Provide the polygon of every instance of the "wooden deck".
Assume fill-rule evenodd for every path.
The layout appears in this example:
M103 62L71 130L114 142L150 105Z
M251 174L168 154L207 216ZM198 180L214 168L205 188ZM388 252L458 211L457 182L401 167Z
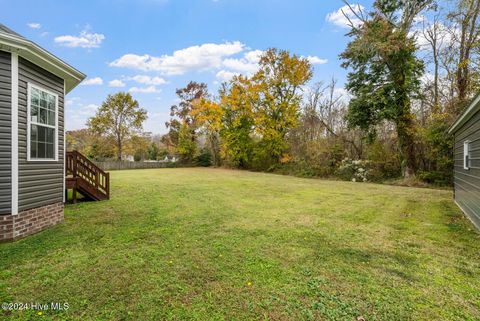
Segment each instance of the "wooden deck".
M77 202L77 192L79 192L86 198L97 201L106 200L110 199L110 178L109 173L104 171L80 153L76 151L66 152L66 171L65 175L66 185L66 192L71 189L73 192L73 202Z

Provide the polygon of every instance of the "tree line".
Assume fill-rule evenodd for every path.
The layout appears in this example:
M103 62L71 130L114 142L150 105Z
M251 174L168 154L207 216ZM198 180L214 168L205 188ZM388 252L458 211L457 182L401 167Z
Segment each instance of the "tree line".
M166 124L168 134L153 138L142 135L140 126L147 116L129 94L121 93L109 96L88 124L92 143L88 144L92 155L114 153L121 159L124 143L144 158L157 158L176 154L183 164L199 164L278 172L304 176L337 176L344 179L381 181L400 177L437 184L450 184L452 180L452 139L446 130L479 89L480 22L480 1L466 0L436 2L429 0L376 0L368 13L346 3L349 10L344 13L350 23L349 44L340 55L342 66L349 71L344 91L333 78L330 82L310 84L314 70L308 60L285 50L269 49L262 54L257 72L250 76L238 75L221 85L217 93L210 93L206 84L193 81L176 91L180 103L171 107L171 118ZM71 138L72 144L82 140Z

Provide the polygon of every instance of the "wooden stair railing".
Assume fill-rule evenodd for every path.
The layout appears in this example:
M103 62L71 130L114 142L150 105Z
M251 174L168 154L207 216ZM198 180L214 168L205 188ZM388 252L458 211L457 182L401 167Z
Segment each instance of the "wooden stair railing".
M110 178L109 173L104 171L83 155L77 151L72 151L70 152L66 152L66 188L72 188L74 192L73 199L75 203L76 199L76 192L77 190L84 195L95 200L105 200L110 198Z

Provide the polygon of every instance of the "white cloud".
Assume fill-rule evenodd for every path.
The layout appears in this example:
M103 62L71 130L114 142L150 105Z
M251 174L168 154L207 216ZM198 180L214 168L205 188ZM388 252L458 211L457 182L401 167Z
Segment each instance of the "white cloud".
M81 100L79 97L72 97L67 99L66 100L66 106L70 106L75 104Z
M28 23L27 26L33 29L39 29L41 28L41 24L40 23L36 23L30 22L32 23Z
M126 54L114 61L110 63L110 66L128 68L146 71L157 71L162 74L171 75L181 75L191 71L196 71L218 69L222 64L223 59L243 51L245 45L238 41L233 42L226 42L222 44L209 43L190 47L180 50L174 51L172 55L163 55L158 57L147 55Z
M259 62L262 55L265 52L261 50L252 50L247 52L240 58L230 58L224 59L223 63L224 69L217 72L216 76L219 80L224 81L230 80L233 76L241 74L249 76L255 73L259 68ZM323 64L327 63L327 59L322 59L316 56L307 56L306 59L308 59L311 64Z
M164 79L160 77L152 77L145 75L136 75L136 76L125 78L128 80L132 80L138 83L148 85L162 85L167 83L168 82Z
M152 85L153 86L143 87L131 87L129 90L129 92L134 93L157 93L161 91L156 88L156 87Z
M351 4L351 9L347 4L336 11L330 13L326 15L326 20L331 23L342 28L350 28L350 24L349 19L354 26L358 26L361 25L361 21L355 15L352 11L352 9L357 13L364 10L364 6L357 4Z
M420 81L424 84L429 84L433 83L434 79L434 74L429 72L425 72L420 78Z
M253 51L246 52L242 58L228 58L223 61L223 66L227 69L235 71L238 73L243 73L248 75L254 73L258 70L259 66L258 64L263 51L259 50L253 50Z
M95 104L87 104L82 107L84 116L85 115L91 115L95 114L99 106Z
M170 113L168 112L156 112L148 111L148 117L144 124L144 127L145 131L156 133L164 133L168 132L168 131L164 125L166 121L170 120Z
M70 99L67 99L66 104L66 130L75 130L85 128L87 120L91 117L94 116L99 106L96 104L91 103L87 104L83 103L79 97L74 97Z
M217 78L222 81L228 81L234 77L235 76L240 74L237 72L233 72L225 70L219 70L221 71L217 72L216 77Z
M458 42L454 40L460 32L460 30L452 32L443 24L440 22L431 22L423 16L419 16L421 17L416 17L416 24L413 30L409 32L409 36L415 38L416 44L420 50L429 51L431 50L431 36L436 34L437 41L436 48L442 48L448 46L456 46Z
M81 83L81 85L102 85L103 83L103 82L102 78L98 77L94 77L86 80Z
M345 87L336 87L334 90L334 97L344 102L348 102L352 97Z
M66 35L55 37L54 41L59 44L63 46L69 47L94 48L98 48L101 44L105 37L103 34L93 33L87 30L83 30L79 36Z
M125 87L126 85L123 81L116 79L113 80L109 82L109 87L114 87L118 88Z
M318 57L319 56L307 56L306 58L312 65L319 64L325 64L329 61L327 59L323 59Z

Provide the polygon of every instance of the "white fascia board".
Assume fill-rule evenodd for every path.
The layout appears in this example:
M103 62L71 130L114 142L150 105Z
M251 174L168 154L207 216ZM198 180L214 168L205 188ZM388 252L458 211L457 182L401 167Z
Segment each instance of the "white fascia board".
M472 101L469 106L457 119L448 130L448 133L451 133L455 131L459 128L466 122L477 112L480 110L480 92Z
M11 102L12 106L11 111L11 215L18 215L18 185L19 157L18 144L19 146L18 131L18 114L19 110L18 103L19 90L18 63L18 54L12 52L11 57Z
M56 75L65 80L66 86L66 93L67 93L77 86L86 76L86 75L77 70L60 59L34 43L26 39L12 35L0 33L0 48L9 52L16 53L24 58Z
M65 114L65 104L64 102L63 123L62 121L63 127L63 194L63 203L66 203L66 153L66 133ZM66 94L66 82L64 79L64 98ZM57 120L57 125L58 123L58 118Z

